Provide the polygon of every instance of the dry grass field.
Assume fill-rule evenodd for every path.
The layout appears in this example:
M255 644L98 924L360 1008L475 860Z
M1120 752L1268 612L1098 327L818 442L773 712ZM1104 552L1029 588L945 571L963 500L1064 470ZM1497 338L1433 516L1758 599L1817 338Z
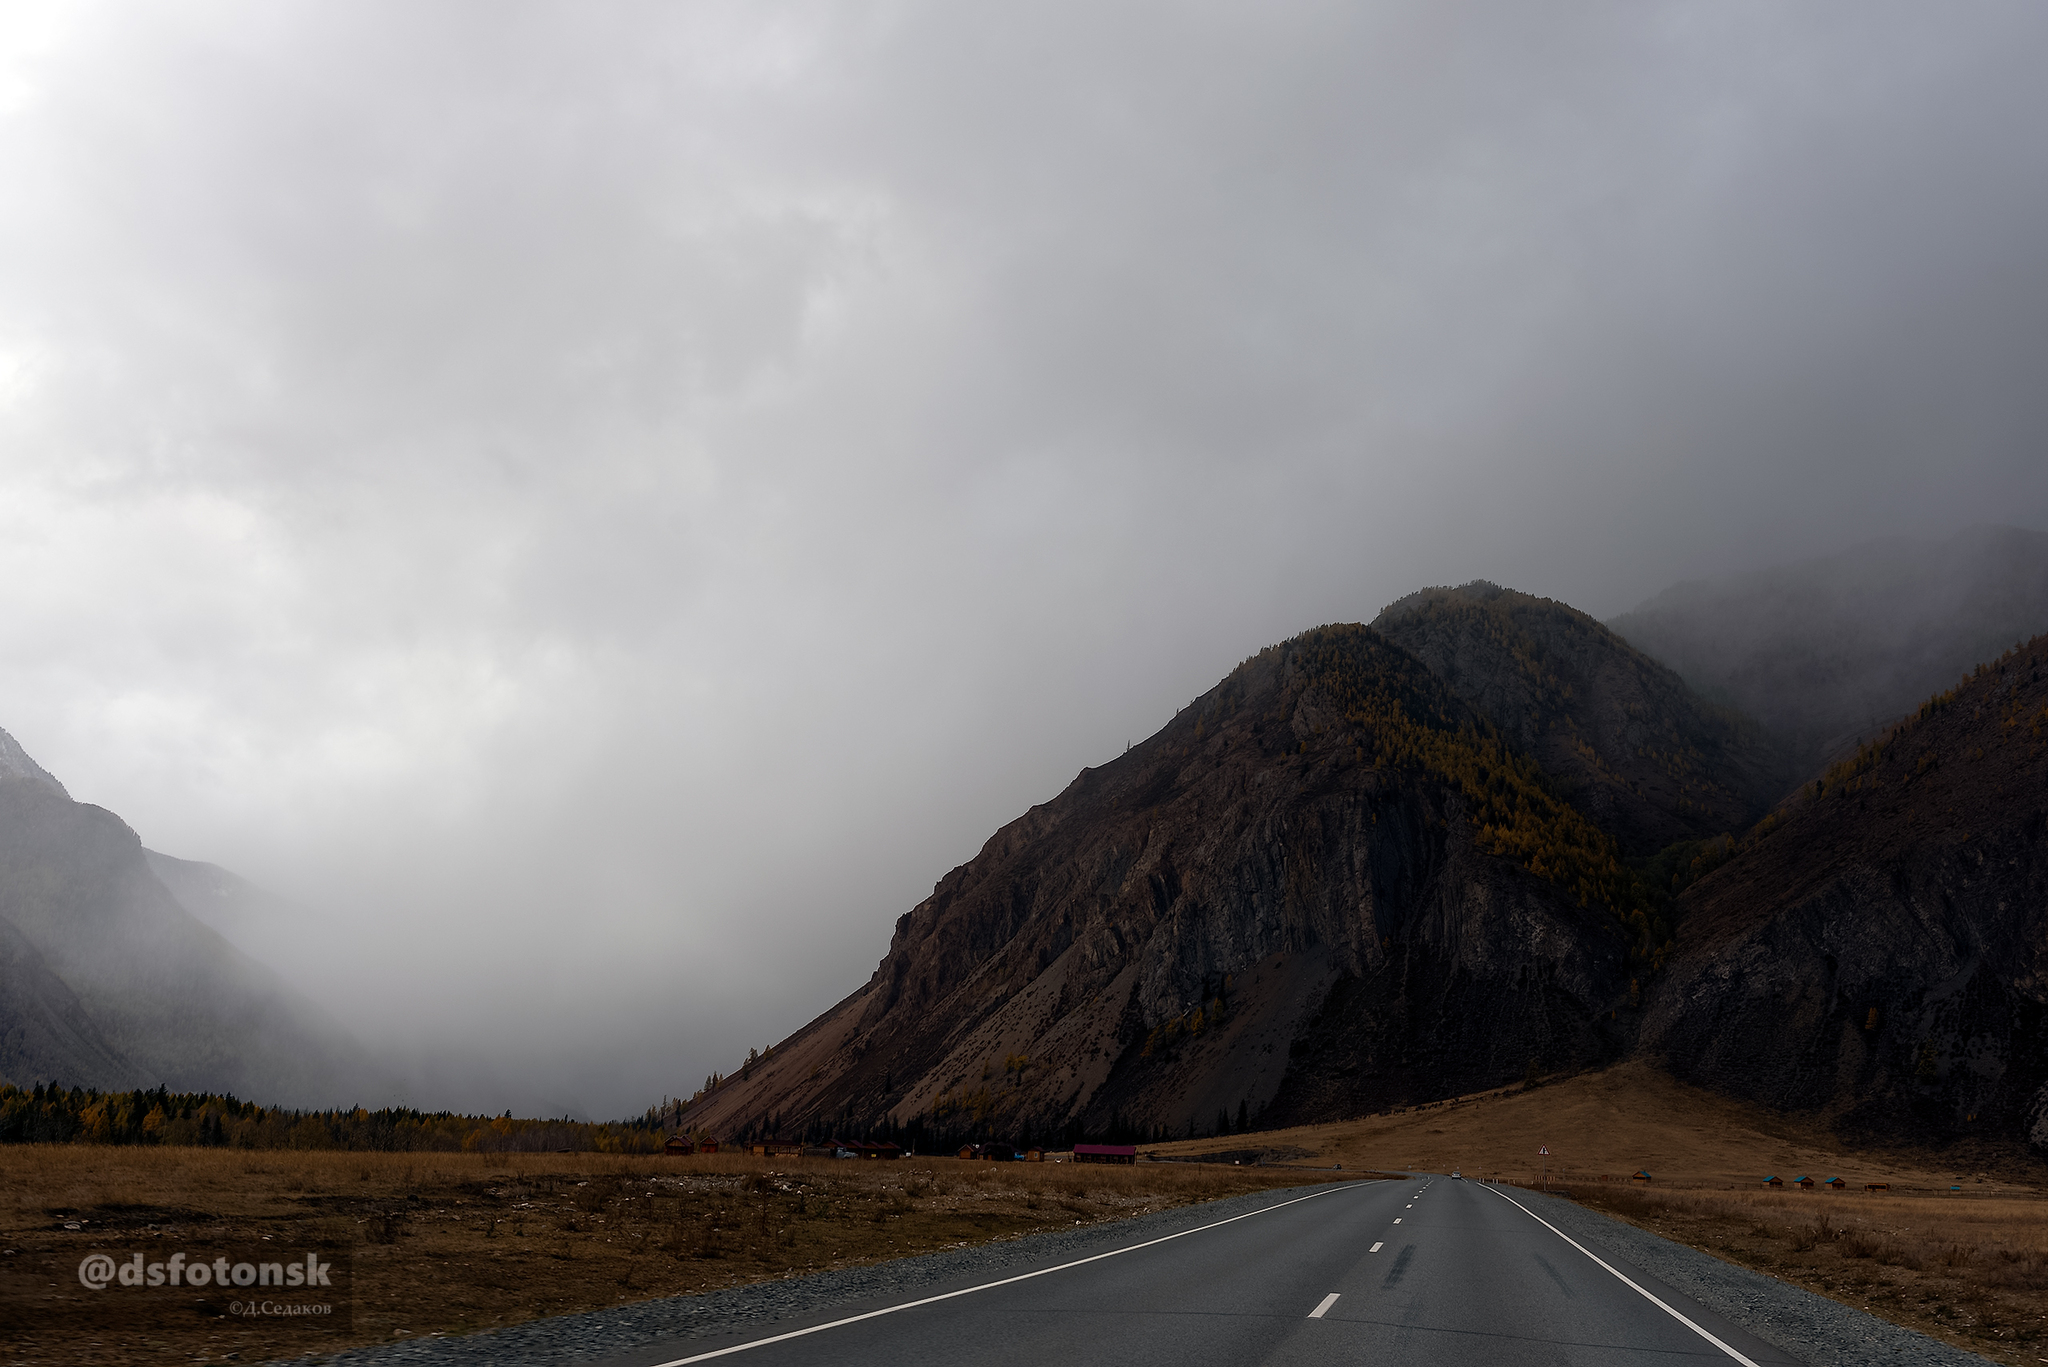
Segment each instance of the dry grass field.
M1160 1155L1185 1157L1270 1147L1301 1163L1342 1163L1346 1171L1414 1168L1540 1186L1546 1178L1539 1148L1549 1148L1548 1184L1589 1205L1720 1257L1771 1273L1996 1360L2027 1364L2048 1361L2048 1167L2019 1153L1987 1146L1940 1155L1846 1149L1821 1127L1685 1087L1653 1069L1634 1063L1524 1091L1518 1088L1386 1116L1278 1132L1156 1146ZM1763 1179L1845 1178L1844 1192L1765 1189ZM1640 1169L1651 1173L1647 1184L1629 1180Z
M2048 1354L2048 1207L2040 1198L1703 1190L1574 1188L1575 1198L1665 1236L1793 1282L2003 1363L2035 1363Z
M1328 1179L1321 1173L1183 1165L976 1164L945 1157L884 1163L707 1156L676 1159L593 1155L405 1155L70 1146L0 1148L0 1360L11 1364L254 1361L359 1343L464 1331L643 1299L695 1292L1120 1217L1259 1189ZM341 1327L223 1317L227 1295L82 1287L76 1271L86 1253L105 1249L122 1262L137 1250L156 1262L168 1251L254 1248L343 1254L353 1269L351 1325Z

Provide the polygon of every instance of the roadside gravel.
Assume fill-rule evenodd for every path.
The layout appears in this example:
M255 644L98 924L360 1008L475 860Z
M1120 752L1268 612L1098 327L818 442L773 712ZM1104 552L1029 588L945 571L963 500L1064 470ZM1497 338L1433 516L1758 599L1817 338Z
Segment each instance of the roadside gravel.
M1756 1271L1738 1266L1561 1198L1517 1189L1510 1194L1562 1231L1612 1260L1617 1257L1814 1367L1984 1367L1988 1360Z
M603 1360L653 1343L733 1333L781 1319L863 1302L899 1300L949 1285L989 1279L1225 1219L1305 1194L1315 1187L1248 1195L1121 1220L877 1264L549 1319L456 1338L428 1338L354 1349L323 1359L335 1367L464 1367L468 1364L531 1364L536 1367ZM1814 1367L1983 1367L1987 1360L1751 1270L1733 1265L1556 1197L1518 1190L1512 1194L1561 1230L1611 1260L1626 1262Z

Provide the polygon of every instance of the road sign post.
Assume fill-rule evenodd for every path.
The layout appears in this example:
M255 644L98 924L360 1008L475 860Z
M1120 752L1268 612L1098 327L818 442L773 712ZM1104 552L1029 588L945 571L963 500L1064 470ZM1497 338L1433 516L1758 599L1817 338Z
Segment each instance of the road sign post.
M1547 1145L1539 1146L1539 1154L1543 1159L1542 1187L1547 1193L1547 1162L1548 1152Z

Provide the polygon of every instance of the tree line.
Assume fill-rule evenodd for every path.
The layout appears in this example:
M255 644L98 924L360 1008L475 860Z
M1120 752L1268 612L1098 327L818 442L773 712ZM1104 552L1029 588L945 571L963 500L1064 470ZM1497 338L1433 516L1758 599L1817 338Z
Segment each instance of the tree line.
M561 1152L653 1153L662 1151L668 1132L653 1112L631 1121L598 1123L576 1121L420 1111L406 1107L311 1110L271 1107L212 1092L172 1092L167 1088L110 1091L39 1083L29 1089L0 1084L0 1144L46 1143L401 1152Z

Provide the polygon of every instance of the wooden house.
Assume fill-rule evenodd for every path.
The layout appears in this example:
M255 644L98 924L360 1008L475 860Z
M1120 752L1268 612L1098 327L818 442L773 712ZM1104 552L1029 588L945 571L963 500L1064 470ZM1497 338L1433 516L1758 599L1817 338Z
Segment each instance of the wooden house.
M1073 1150L1075 1162L1087 1163L1136 1164L1136 1148L1131 1145L1076 1144Z
M1782 1188L1785 1184L1783 1179L1777 1176L1773 1175L1764 1179L1764 1185L1773 1188Z

